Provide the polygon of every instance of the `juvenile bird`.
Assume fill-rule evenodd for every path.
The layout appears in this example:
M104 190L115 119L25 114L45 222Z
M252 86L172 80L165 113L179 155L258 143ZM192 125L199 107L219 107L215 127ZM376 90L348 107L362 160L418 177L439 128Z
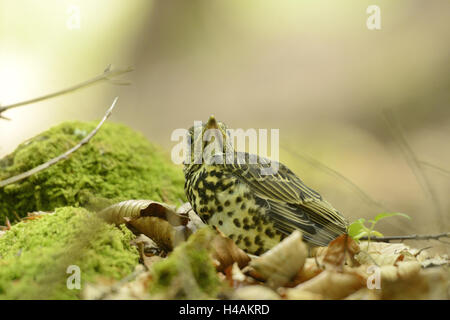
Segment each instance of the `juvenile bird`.
M211 116L208 121L197 128L191 127L188 134L192 156L184 162L185 190L188 199L196 213L201 217L204 222L219 229L236 242L239 247L249 253L259 255L271 248L296 229L301 231L306 242L316 246L324 246L341 234L345 233L348 224L345 218L315 191L308 187L288 168L284 165L265 158L243 152L236 152L232 147L226 125ZM268 171L271 167L279 169L272 172ZM199 152L196 147L201 147Z

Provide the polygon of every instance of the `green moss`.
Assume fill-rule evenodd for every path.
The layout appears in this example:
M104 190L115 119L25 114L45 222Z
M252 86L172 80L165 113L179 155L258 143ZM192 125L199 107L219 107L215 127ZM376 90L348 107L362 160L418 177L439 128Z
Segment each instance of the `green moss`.
M24 216L29 212L38 210L48 211L65 206L84 206L91 205L93 200L100 199L94 206L106 198L108 203L131 199L148 199L173 203L184 198L182 170L174 165L166 154L148 142L144 136L123 125L110 123L105 123L97 134L89 143L78 150L68 159L60 162L50 168L19 182L0 189L0 224L4 223L6 215L12 220L17 216ZM95 127L97 123L66 122L40 134L32 139L22 144L11 154L0 160L0 181L33 168L61 154L77 144Z
M222 288L222 284L218 277L214 266L209 254L209 243L213 236L213 231L207 227L198 231L191 236L187 242L177 247L166 259L154 264L151 271L152 275L152 280L150 288L150 293L158 298L181 299L200 299L215 298Z
M19 223L15 225L0 238L0 299L75 299L79 297L80 289L69 290L66 285L67 278L71 275L66 273L68 265L77 265L81 271L81 290L85 281L91 282L96 280L98 276L116 279L120 279L133 271L139 259L139 255L135 247L129 245L133 235L128 229L115 227L105 223L93 214L84 209L66 207L56 210L54 214L45 215L38 219Z

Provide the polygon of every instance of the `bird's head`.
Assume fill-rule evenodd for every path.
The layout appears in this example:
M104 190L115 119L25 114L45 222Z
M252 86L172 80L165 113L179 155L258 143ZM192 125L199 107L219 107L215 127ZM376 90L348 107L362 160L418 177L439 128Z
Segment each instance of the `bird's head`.
M223 122L217 121L212 114L206 123L200 123L191 127L188 132L188 138L187 140L191 151L190 164L197 163L195 164L201 163L206 160L207 161L213 156L217 154L223 154L233 151L233 147L227 131L227 127ZM185 162L185 166L189 164Z

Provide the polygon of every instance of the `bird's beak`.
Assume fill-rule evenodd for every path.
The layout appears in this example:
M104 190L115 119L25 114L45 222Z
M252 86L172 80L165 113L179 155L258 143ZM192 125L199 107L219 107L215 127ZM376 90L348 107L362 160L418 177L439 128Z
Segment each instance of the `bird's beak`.
M205 128L208 129L218 129L218 125L216 120L214 116L212 114L206 124Z

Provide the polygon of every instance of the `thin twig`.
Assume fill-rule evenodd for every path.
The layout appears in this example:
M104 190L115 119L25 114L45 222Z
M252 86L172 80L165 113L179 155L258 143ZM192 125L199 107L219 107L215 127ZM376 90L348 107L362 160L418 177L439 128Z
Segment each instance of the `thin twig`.
M284 145L283 144L282 148L307 162L311 165L327 173L332 176L339 178L355 191L361 199L370 205L377 208L382 208L383 210L387 210L385 206L372 198L358 186L348 178L342 174L335 170L331 168L310 156L304 153L297 151L291 149Z
M435 213L439 221L446 222L446 217L442 214L439 201L433 190L432 186L429 180L423 171L420 162L417 157L408 143L406 138L403 133L402 129L399 124L394 117L391 110L383 109L383 115L385 120L388 126L391 131L393 136L396 141L413 173L414 174L419 185L425 193L430 200L435 210Z
M44 170L57 163L68 158L69 156L91 140L93 136L95 136L98 131L103 124L111 114L114 107L119 97L116 97L113 102L111 106L107 111L105 115L96 128L92 131L82 140L75 146L64 153L52 159L47 162L36 167L30 170L20 174L1 181L0 182L0 188L13 183L17 182L21 180L29 177L39 172Z
M130 67L123 69L117 69L113 68L109 65L102 74L96 76L88 80L53 93L47 94L39 97L16 103L4 106L0 106L0 118L9 120L8 118L2 115L2 113L10 109L34 103L48 99L68 93L69 93L105 80L113 84L122 85L126 85L130 82L124 82L117 80L111 78L134 70Z
M424 161L419 161L419 163L423 166L427 167L432 168L448 176L450 176L450 171L440 167L428 162Z
M369 241L380 242L400 241L409 240L438 240L441 238L450 238L450 232L446 232L442 233L429 235L416 235L394 236L377 237L371 236ZM365 236L366 237L362 237L358 240L366 241L369 240L369 237Z

